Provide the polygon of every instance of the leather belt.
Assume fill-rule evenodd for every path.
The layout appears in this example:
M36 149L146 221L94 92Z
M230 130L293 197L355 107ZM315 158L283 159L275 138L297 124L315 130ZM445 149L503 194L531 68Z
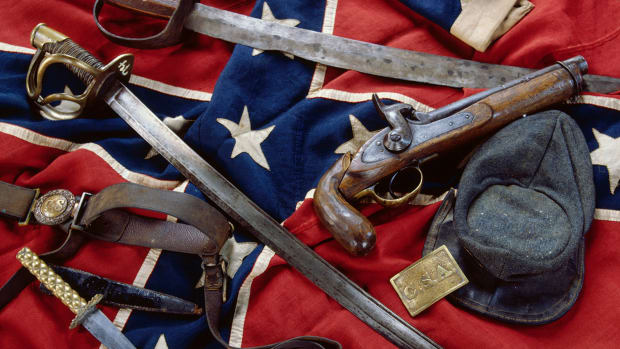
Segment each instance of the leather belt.
M109 186L95 195L84 193L78 197L63 189L53 190L39 197L39 190L21 187L0 181L0 215L17 220L20 225L28 225L33 219L40 224L57 226L68 234L57 249L38 255L47 263L60 263L74 255L87 237L107 241L200 255L205 273L204 299L206 320L212 336L225 347L231 348L219 335L218 328L220 309L222 304L225 273L219 259L219 251L232 232L232 226L220 212L205 202L189 194L151 188L131 183L122 183ZM22 266L0 290L0 309L18 295L35 278ZM304 336L277 343L254 348L309 348L340 348L339 343L323 337ZM123 208L135 208L164 213L175 217L183 223L178 223L145 217L127 212Z

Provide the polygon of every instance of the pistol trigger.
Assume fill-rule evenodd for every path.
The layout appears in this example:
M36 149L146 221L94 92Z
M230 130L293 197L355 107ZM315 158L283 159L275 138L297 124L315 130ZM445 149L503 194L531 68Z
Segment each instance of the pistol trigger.
M403 103L399 103L387 106L381 102L377 95L374 93L372 97L374 106L381 117L387 121L391 129L385 136L383 140L383 144L385 148L392 152L400 152L406 149L412 143L412 131L405 116L406 115L413 115L415 111L411 105Z

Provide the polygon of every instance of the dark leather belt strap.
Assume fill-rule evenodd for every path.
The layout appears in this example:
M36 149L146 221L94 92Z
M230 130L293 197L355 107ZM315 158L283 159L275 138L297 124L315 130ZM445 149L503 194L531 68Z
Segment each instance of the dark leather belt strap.
M30 212L32 205L39 190L20 187L4 182L0 182L0 213L11 218L16 219L20 221L24 221Z
M203 260L203 268L205 272L205 283L204 292L206 321L213 337L225 347L232 348L222 339L217 331L225 276L219 261L219 251L231 233L232 227L223 215L205 202L188 194L151 188L129 183L121 183L105 188L94 196L83 195L80 201L70 208L74 217L72 221L68 218L57 225L68 233L65 241L55 250L40 254L41 258L47 262L58 263L73 256L84 240L86 236L101 240L200 255ZM38 190L24 188L0 181L0 215L26 222L33 208L40 211L45 195L37 200ZM324 349L341 348L340 344L327 338L308 336L294 338L283 342L253 348L294 349ZM21 292L35 278L22 266L0 290L0 308L7 304ZM172 222L148 218L129 213L120 208L138 208L168 214L188 224ZM74 233L77 229L82 233Z
M87 232L93 226L97 232L104 233L101 228L96 228L98 218L103 214L111 210L119 208L138 208L167 214L176 217L189 224L182 228L185 232L189 232L189 237L195 236L201 232L209 237L207 244L197 245L204 249L198 254L210 254L217 253L228 238L231 229L225 217L210 205L192 195L165 190L159 190L131 183L122 183L107 187L89 199L83 216L79 218L80 225L87 227ZM133 226L125 231L134 231L138 230L140 235L150 235L148 228L152 228L156 225L160 225L164 228L162 233L157 235L163 240L156 240L161 248L173 251L177 250L168 248L168 243L179 245L177 240L183 235L178 232L172 235L165 236L165 232L173 230L176 223L161 224L161 220L153 221L146 223L147 219L134 219L139 216L127 214L125 220ZM107 218L107 222L115 220ZM156 247L142 244L141 246Z

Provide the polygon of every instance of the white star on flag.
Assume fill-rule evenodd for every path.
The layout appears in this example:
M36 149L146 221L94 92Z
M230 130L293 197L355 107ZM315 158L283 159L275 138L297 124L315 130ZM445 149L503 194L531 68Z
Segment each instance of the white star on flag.
M300 21L296 19L276 19L266 1L265 3L264 1L262 15L261 19L268 22L273 22L288 26L293 27L297 26L300 22ZM259 55L265 51L258 49L253 49L252 56ZM294 60L294 55L287 53L282 53L287 57Z
M244 258L248 256L258 245L256 242L237 242L234 237L230 237L221 248L220 253L221 258L227 263L226 270L227 275L232 279L242 264ZM196 289L204 286L205 276L204 270L201 277L195 286Z
M340 145L335 151L336 154L343 154L347 152L355 153L366 141L379 132L380 131L369 131L352 113L349 117L351 125L353 135L352 139Z
M155 349L168 349L168 347L165 336L164 334L161 334L154 348Z
M269 171L270 169L269 165L260 145L269 135L275 127L275 125L259 130L251 130L249 115L247 106L245 106L240 120L238 124L229 120L221 118L215 120L228 129L235 141L235 144L232 151L231 158L234 158L238 155L245 152L258 164Z
M599 145L599 147L591 153L592 164L595 165L605 166L607 168L609 176L610 191L613 195L618 186L620 179L620 137L616 138L611 137L593 128L592 130L595 138Z
M183 137L187 131L194 121L195 120L186 119L181 115L174 117L165 117L163 120L164 124L169 127L172 131L180 137ZM145 159L149 159L159 154L154 148L151 148L145 157Z

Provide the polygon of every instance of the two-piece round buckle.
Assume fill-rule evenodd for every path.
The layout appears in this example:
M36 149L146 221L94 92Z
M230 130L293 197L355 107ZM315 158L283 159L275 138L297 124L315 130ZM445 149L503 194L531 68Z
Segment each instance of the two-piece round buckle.
M56 189L58 190L53 190L40 197L37 201L34 208L34 217L39 223L47 225L56 225L64 222L70 218L76 202L75 196L70 191L63 189Z

